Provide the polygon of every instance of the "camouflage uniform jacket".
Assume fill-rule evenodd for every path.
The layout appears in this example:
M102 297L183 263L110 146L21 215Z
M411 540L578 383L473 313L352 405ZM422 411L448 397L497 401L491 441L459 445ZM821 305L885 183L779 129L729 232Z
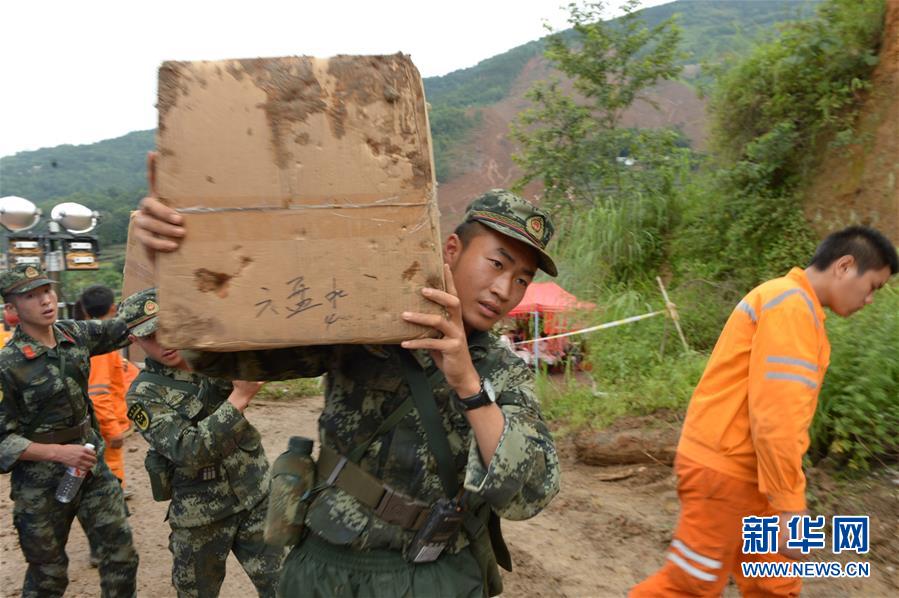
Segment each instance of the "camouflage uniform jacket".
M559 490L559 464L555 447L534 393L532 376L525 364L485 332L469 336L469 347L475 367L491 366L483 374L490 380L505 418L504 430L489 468L483 465L474 435L443 376L426 352L413 353L427 373L457 467L459 481L473 496L474 507L486 501L497 514L508 519L524 519L536 515ZM325 406L318 423L321 443L345 455L370 438L382 422L411 395L394 347L381 346L337 345L228 353L187 353L194 367L213 375L233 375L242 379L269 380L326 375ZM417 410L412 410L392 429L373 441L359 463L361 467L400 493L431 504L444 493ZM309 506L305 525L329 542L359 549L372 548L404 549L413 533L379 519L372 511L335 486L322 491ZM464 534L459 534L454 552L469 543Z
M227 399L233 389L230 382L165 366L148 358L145 363L146 371L174 380L186 382L201 388L200 396L154 382L136 379L128 392L129 416L150 446L173 464L172 495L168 516L172 527L193 527L218 521L242 510L249 510L267 496L269 486L268 473L269 464L261 444L260 434Z
M87 392L91 356L109 352L127 344L127 327L119 318L102 321L59 321L52 325L57 344L52 349L34 340L19 326L7 345L0 350L0 473L12 472L12 492L14 501L19 486L27 480L44 480L51 485L59 478L61 465L51 462L19 461L19 457L31 442L24 435L28 433L37 434L65 429L80 424L89 414L93 430L80 441L93 443L101 455L104 446ZM59 372L61 360L66 372Z

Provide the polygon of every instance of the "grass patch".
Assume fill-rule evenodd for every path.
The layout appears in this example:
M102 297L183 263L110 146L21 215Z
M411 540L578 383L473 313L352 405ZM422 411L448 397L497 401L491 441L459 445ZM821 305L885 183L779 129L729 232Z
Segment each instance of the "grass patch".
M585 354L592 370L575 376L570 373L554 377L542 374L537 377L536 387L546 417L557 424L562 434L584 427L599 429L607 426L619 417L627 415L646 415L662 409L683 411L704 368L708 357L706 353L683 350L670 321L658 317L590 334L585 339ZM645 291L624 290L608 291L594 301L599 305L592 325L659 309L662 301L657 292L647 287ZM689 310L690 305L679 305L680 311Z

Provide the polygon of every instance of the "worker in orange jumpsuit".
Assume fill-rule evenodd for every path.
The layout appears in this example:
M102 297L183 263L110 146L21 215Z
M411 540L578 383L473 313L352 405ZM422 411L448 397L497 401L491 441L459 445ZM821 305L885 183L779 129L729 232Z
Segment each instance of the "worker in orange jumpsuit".
M105 460L111 471L125 484L125 473L123 453L123 441L130 427L125 399L126 388L124 378L124 369L122 357L117 351L92 357L88 387L89 394L99 424L100 432L106 444ZM86 318L94 319L107 319L115 316L116 308L113 292L103 285L94 285L84 290L78 302ZM131 491L125 490L126 499L131 496Z
M802 584L799 577L743 577L740 562L798 559L802 554L786 546L787 524L792 516L806 514L805 481L801 460L809 445L808 432L831 353L824 325L824 307L845 318L871 302L874 294L899 268L895 246L875 229L851 227L830 235L820 244L807 269L795 268L785 276L761 284L744 297L727 321L689 405L675 461L681 510L663 568L631 590L630 597L720 596L731 575L744 596L798 596ZM778 553L771 554L743 554L743 516L776 517L779 525Z

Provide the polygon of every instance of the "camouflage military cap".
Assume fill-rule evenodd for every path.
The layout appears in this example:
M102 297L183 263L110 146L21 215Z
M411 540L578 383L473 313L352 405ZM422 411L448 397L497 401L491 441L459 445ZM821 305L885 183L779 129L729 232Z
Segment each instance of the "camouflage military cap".
M0 293L5 299L12 295L22 294L47 284L54 284L57 282L50 279L37 267L33 265L20 264L0 273Z
M546 248L554 233L554 227L548 215L519 196L502 189L493 189L475 199L466 210L465 221L477 221L503 234L520 241L536 249L538 253L538 266L549 275L557 276L557 269L551 256L547 253Z
M156 288L148 288L123 299L118 307L117 315L126 322L130 334L140 337L150 336L158 329L158 318L159 306L157 302Z

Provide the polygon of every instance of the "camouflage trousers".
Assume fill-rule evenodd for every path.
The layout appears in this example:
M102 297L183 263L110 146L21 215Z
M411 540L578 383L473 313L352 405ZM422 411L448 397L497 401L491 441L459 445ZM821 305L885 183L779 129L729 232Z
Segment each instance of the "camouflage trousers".
M172 528L169 544L173 557L172 581L180 597L202 598L218 596L226 571L226 562L229 552L233 552L261 597L275 596L283 558L283 548L266 545L263 538L267 500L263 500L250 510L241 511L222 520L200 526L181 528Z
M397 550L372 550L360 551L331 544L310 533L302 543L294 547L286 558L278 595L284 598L299 596L314 598L370 597L413 598L422 596L448 598L482 598L488 596L478 563L471 551L467 548L456 554L445 554L432 563L409 564Z
M97 550L102 597L127 598L135 595L138 556L133 546L131 529L126 519L126 510L120 483L101 459L94 474L88 475L75 499L66 505L55 500L55 490L66 468L58 463L40 462L21 463L13 470L12 495L14 501L13 520L18 533L22 551L28 564L22 591L24 597L39 597L62 596L68 584L67 570L68 560L65 549L72 523L76 516L81 520L90 543Z

